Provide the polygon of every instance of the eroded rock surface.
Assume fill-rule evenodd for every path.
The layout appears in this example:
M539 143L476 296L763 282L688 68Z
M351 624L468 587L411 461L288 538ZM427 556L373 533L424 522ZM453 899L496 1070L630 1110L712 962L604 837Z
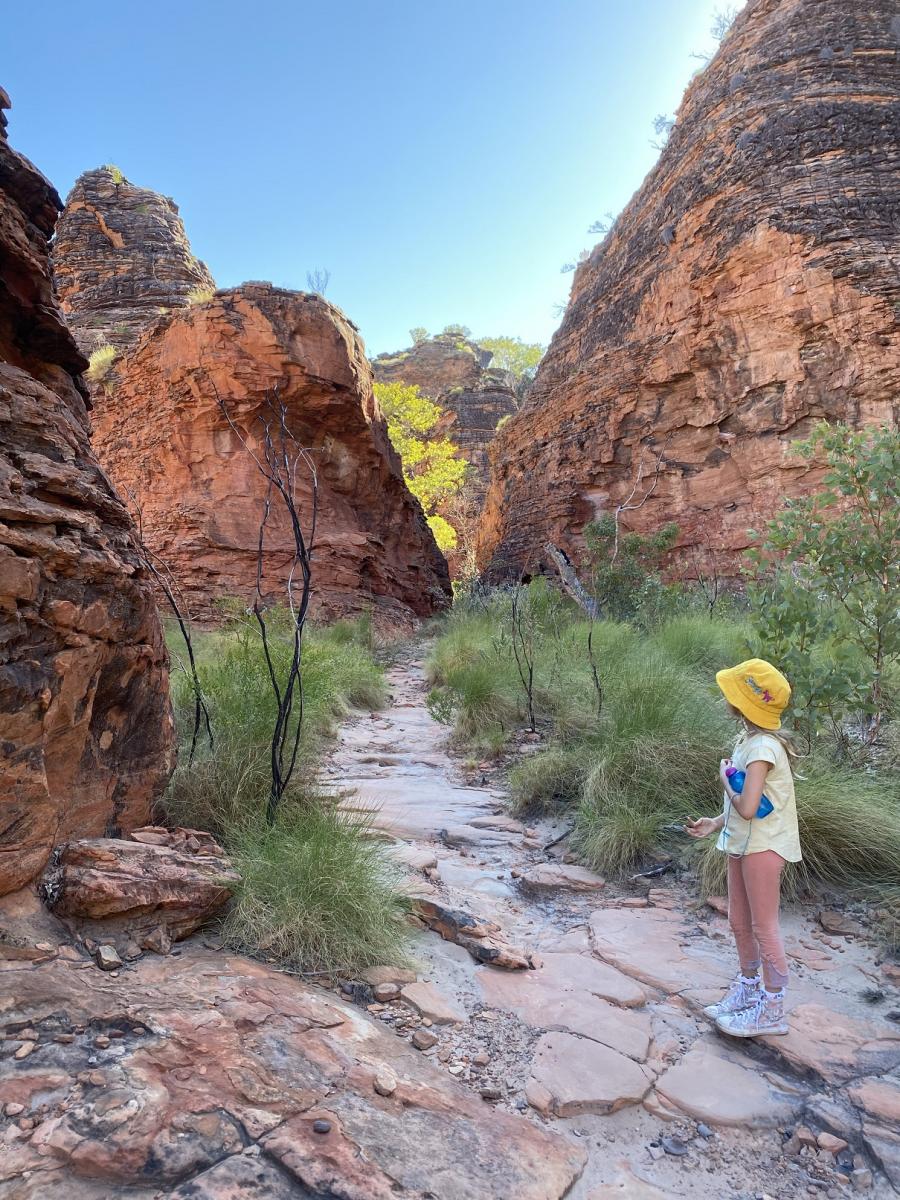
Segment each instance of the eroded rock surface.
M0 127L0 894L18 888L40 873L54 844L74 836L102 835L145 823L170 771L173 735L167 684L167 659L150 583L136 551L132 522L90 447L86 398L79 374L87 365L65 326L53 296L47 247L61 201L52 187L27 159L13 151ZM8 99L0 92L0 107L8 107Z
M789 455L789 445L822 417L855 425L896 420L900 380L900 227L896 179L900 153L900 102L896 64L900 45L895 0L848 5L842 0L749 0L710 65L690 84L659 162L609 233L577 270L568 309L522 409L503 427L493 448L494 472L480 533L479 560L491 579L548 569L544 547L549 538L578 560L584 524L612 511L628 497L644 467L635 502L649 493L657 457L664 466L651 498L622 517L623 527L647 532L675 520L681 529L678 560L685 573L696 572L695 552L733 574L750 534L790 496L809 492L822 478L817 467Z
M13 1116L0 1117L6 1147L0 1158L0 1196L5 1200L225 1199L229 1196L329 1200L424 1200L425 1196L451 1200L561 1200L582 1170L584 1150L517 1117L492 1111L411 1047L382 1031L360 1012L261 965L189 946L179 959L144 958L114 980L76 962L58 961L4 974L16 986L0 1002L0 1106L13 1105ZM397 1085L390 1097L381 1095L374 1085L388 1065ZM26 1029L34 1046L26 1058L15 1058Z
M408 386L417 386L422 394L436 402L447 415L446 434L474 466L474 492L479 499L483 496L489 477L488 449L500 421L516 412L517 404L513 378L507 371L489 367L492 354L467 338L439 335L424 340L403 351L378 356L372 363L374 378L380 382L401 382Z
M221 599L252 600L265 480L218 406L217 394L254 452L261 455L262 421L275 419L268 405L276 394L293 437L308 451L318 478L318 520L313 557L314 609L320 616L344 616L372 609L385 620L407 623L446 607L450 596L447 568L417 503L409 494L372 393L370 370L357 331L341 312L320 297L257 284L248 284L162 318L120 361L95 396L94 445L113 482L141 508L144 540L172 571L195 617L212 618ZM268 599L282 601L294 543L286 510L276 496L267 528L264 588ZM296 476L298 506L307 536L311 527L312 472L302 469Z
M194 257L175 201L149 189L138 187L122 177L115 167L104 167L83 173L72 188L57 226L53 257L55 283L61 306L80 349L88 355L103 342L122 350L134 345L143 331L165 313L188 304L193 296L215 290L215 283L205 264Z

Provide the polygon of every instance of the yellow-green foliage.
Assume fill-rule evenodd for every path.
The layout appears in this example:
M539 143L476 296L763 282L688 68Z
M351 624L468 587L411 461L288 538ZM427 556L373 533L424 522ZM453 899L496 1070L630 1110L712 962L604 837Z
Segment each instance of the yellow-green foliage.
M491 367L507 370L520 380L529 380L535 375L539 363L545 351L545 347L539 344L523 343L521 339L510 337L495 337L493 338L480 338L477 343L484 349L492 351Z
M198 285L188 291L186 295L186 300L189 305L199 305L204 304L212 300L215 295L215 289L212 287L205 287Z
M106 164L105 169L109 172L112 177L114 184L119 185L123 184L125 180L123 173L119 167L113 164Z
M96 348L89 356L89 365L85 374L90 383L98 383L107 375L117 355L116 347L105 343Z
M411 492L419 500L440 549L445 553L457 545L457 534L451 523L437 511L463 489L470 466L448 437L437 432L443 413L439 406L420 393L417 386L409 386L399 382L385 383L377 382L374 386L375 394L387 422L389 436L402 461L404 477Z

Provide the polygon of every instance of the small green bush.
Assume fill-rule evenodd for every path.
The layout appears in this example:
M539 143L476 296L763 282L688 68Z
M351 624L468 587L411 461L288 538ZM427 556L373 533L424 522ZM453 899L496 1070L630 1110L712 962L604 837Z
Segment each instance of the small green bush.
M106 164L105 169L111 176L114 184L117 186L121 185L126 181L123 173L119 167L113 164Z
M524 815L551 814L559 811L562 806L573 804L580 795L590 768L591 759L589 750L555 747L526 757L510 771L509 784L514 809Z

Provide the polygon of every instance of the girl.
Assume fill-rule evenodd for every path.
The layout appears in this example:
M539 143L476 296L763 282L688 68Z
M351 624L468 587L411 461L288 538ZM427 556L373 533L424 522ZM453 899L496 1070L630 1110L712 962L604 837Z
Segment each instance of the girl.
M760 659L752 659L715 675L732 714L741 719L745 728L735 746L732 760L723 760L719 769L725 793L723 811L717 818L700 818L688 823L686 830L695 839L718 833L717 849L728 854L729 922L735 938L741 970L722 1001L705 1009L723 1032L740 1038L789 1032L783 1009L788 972L779 922L780 880L784 862L800 861L801 855L794 787L789 755L793 754L789 739L781 730L781 716L791 696L788 681L774 666ZM732 787L725 772L732 766L746 773L743 788L739 795ZM764 794L774 807L764 818L756 815Z

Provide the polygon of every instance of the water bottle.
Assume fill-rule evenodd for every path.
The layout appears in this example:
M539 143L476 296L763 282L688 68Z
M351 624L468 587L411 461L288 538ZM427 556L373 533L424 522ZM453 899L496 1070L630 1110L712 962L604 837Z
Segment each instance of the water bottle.
M733 766L726 768L725 774L730 786L735 793L740 794L743 789L746 777L746 773ZM772 803L767 796L763 795L756 813L756 817L763 818L767 816L773 811L774 807Z

